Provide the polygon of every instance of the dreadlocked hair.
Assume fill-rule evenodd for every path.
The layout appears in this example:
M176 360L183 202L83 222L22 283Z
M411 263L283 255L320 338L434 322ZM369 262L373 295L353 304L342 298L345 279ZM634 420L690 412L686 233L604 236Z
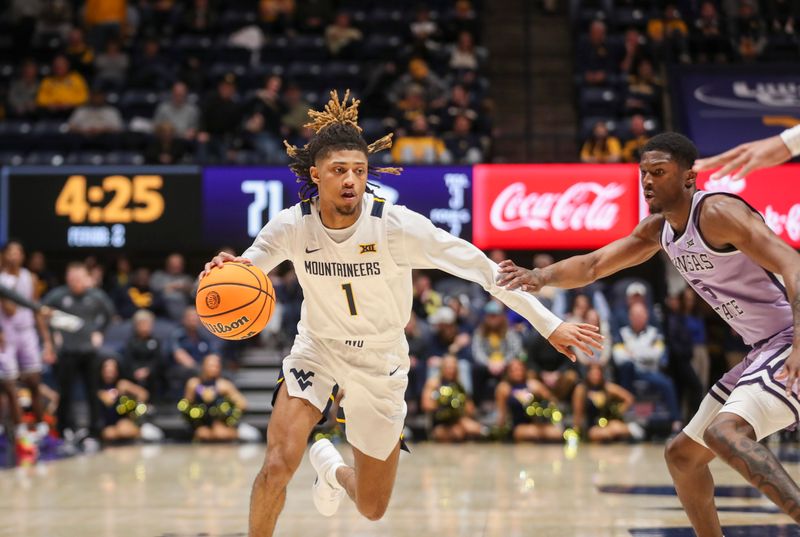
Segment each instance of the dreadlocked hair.
M289 167L301 185L299 198L307 199L317 194L318 188L311 176L310 169L318 161L327 157L331 152L341 150L355 150L363 152L367 156L392 147L392 135L391 133L370 144L366 142L361 134L362 130L358 124L358 107L361 102L353 97L348 105L350 93L348 89L340 102L338 92L334 90L330 92L331 98L322 111L310 110L308 114L312 121L304 125L315 132L307 144L302 147L293 146L284 140L287 153L291 160ZM376 167L368 165L368 176L377 177L383 173L397 175L401 174L402 168L384 167ZM368 183L367 192L372 194L375 184Z

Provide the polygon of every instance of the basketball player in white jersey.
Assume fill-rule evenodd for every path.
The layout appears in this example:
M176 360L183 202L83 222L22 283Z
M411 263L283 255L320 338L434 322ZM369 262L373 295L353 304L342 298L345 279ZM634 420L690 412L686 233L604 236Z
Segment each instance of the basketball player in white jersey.
M733 173L732 179L736 180L755 170L775 166L786 162L795 157L800 156L800 124L785 130L778 135L742 144L726 152L707 158L698 160L692 169L697 172L718 169L710 178L715 179Z
M254 483L250 507L250 537L271 537L285 500L286 486L301 462L310 432L323 415L336 385L345 392L341 402L347 421L347 438L353 449L355 467L347 466L330 441L320 440L311 447L310 458L318 476L312 490L315 506L325 517L334 515L345 492L355 503L361 515L378 521L386 511L395 479L406 410L404 398L409 366L408 348L404 333L412 305L411 270L436 268L477 283L528 319L557 349L574 359L570 346L582 349L601 346L596 326L564 323L527 293L504 291L494 283L499 267L470 244L433 225L428 219L402 206L394 206L370 193L367 176L383 172L400 173L397 169L373 168L368 162L368 155L391 146L391 134L368 146L357 124L357 100L349 105L334 93L324 112L309 112L315 134L304 148L286 146L305 201L282 212L264 227L252 246L239 258L222 253L208 263L202 276L227 261L251 262L266 272L285 260L292 260L305 297L298 332L290 355L285 359L269 426L266 460Z
M9 300L0 300L0 327L3 333L3 344L0 350L0 377L11 397L11 413L18 426L17 438L27 434L27 427L19 423L19 410L16 403L16 390L12 390L18 378L31 391L33 412L37 421L36 430L38 436L45 436L50 429L43 419L43 408L42 399L39 393L43 357L52 362L54 355L51 336L43 316L26 307L22 307ZM0 271L0 285L10 289L29 301L35 301L36 276L24 267L24 250L22 244L12 240L7 243L2 252L2 271ZM44 345L42 349L39 336Z

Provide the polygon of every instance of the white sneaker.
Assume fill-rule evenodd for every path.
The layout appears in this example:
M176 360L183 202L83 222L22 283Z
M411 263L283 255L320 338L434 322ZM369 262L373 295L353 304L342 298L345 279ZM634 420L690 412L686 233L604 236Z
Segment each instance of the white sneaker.
M150 423L143 423L140 429L140 435L142 440L146 442L159 442L163 440L165 436L163 430L156 426Z
M345 465L342 457L330 441L326 439L320 439L313 444L309 452L311 463L317 473L317 477L312 487L312 496L314 504L321 515L328 517L335 515L345 491L336 479L335 475L337 467Z

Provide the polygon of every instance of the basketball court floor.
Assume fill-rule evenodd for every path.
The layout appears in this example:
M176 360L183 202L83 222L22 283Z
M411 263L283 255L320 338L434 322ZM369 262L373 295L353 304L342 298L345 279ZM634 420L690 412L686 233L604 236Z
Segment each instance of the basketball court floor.
M347 500L336 517L325 519L314 510L309 490L315 474L306 458L289 489L287 504L276 535L287 537L525 537L689 537L693 534L674 494L662 457L662 445L581 446L572 451L562 446L473 445L453 446L422 444L413 446L411 455L403 457L395 491L387 516L376 524L362 519ZM0 537L245 537L249 489L262 457L264 445L220 446L169 445L120 447L85 456L0 471ZM800 537L800 530L725 465L715 463L712 470L717 478L718 500L727 537ZM794 448L780 452L792 475L798 476L798 449ZM341 447L347 460L349 448Z

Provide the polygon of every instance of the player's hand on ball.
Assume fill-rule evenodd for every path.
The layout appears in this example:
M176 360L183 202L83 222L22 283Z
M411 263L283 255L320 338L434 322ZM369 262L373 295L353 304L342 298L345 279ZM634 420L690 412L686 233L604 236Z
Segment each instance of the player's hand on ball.
M593 325L581 323L574 323L562 322L550 336L548 340L557 350L568 357L574 362L578 359L572 347L579 349L587 355L593 355L593 349L601 350L604 337L599 331L599 328Z
M774 136L769 138L742 144L728 151L712 157L697 160L692 168L696 172L721 168L711 175L711 179L716 179L735 172L731 179L737 180L755 170L780 164L791 159L791 153L780 136Z
M786 395L791 397L797 382L800 381L800 349L794 348L789 356L786 360L783 369L777 374L775 378L785 383L786 391Z
M221 268L225 262L235 262L248 265L252 265L252 263L249 259L242 257L238 257L226 252L221 252L213 258L210 262L206 263L203 271L198 275L200 280L209 274L213 268Z
M541 271L538 269L528 270L516 265L510 260L505 260L500 263L498 285L505 287L509 290L521 289L526 292L535 292L540 290L545 284Z

